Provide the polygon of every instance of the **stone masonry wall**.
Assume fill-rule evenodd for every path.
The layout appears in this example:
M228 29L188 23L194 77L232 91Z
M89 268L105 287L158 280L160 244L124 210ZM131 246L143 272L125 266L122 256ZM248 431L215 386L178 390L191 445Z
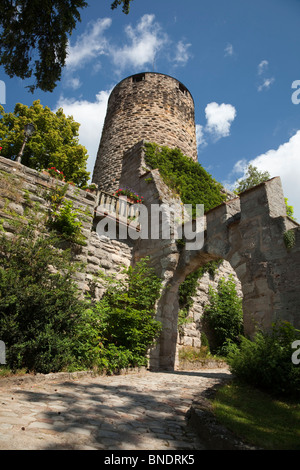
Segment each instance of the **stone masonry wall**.
M123 269L131 264L132 248L130 241L111 240L106 237L99 237L96 232L92 231L94 215L97 199L96 195L79 189L69 184L66 199L72 201L75 209L82 209L78 217L82 223L82 232L86 238L86 246L78 246L73 254L74 260L85 263L85 271L76 274L76 281L82 293L89 290L89 283L100 270L104 274L120 276ZM0 157L0 229L12 238L16 229L16 221L27 222L26 210L31 204L38 203L40 215L45 215L49 207L45 199L45 192L56 186L60 187L65 184L49 176L7 159ZM102 292L101 287L97 287L95 292L98 299Z
M120 82L113 90L109 98L106 117L104 125L93 176L93 182L97 183L102 190L112 192L119 188L119 183L122 167L123 154L137 142L143 139L173 148L179 147L184 154L197 161L197 150L194 111L194 102L190 93L182 84L172 77L156 73L147 73L129 77ZM138 76L144 76L143 80L135 81Z
M244 330L246 335L252 336L258 328L269 329L275 320L287 320L298 329L300 324L300 301L299 290L300 266L300 228L298 224L287 217L283 191L280 178L274 178L253 188L209 211L204 218L204 243L201 249L190 250L185 246L180 251L174 239L162 240L138 240L133 253L136 259L148 254L158 273L164 281L164 289L158 303L157 314L164 326L158 345L152 352L151 359L154 368L173 368L176 363L176 346L178 339L177 321L179 308L178 295L178 288L188 274L212 260L223 259L227 261L226 270L231 266L238 278L243 298ZM128 183L141 195L146 196L145 205L166 203L178 207L180 200L162 181L157 170L146 169L142 141L124 155L121 183ZM199 346L200 332L197 331L196 322L203 306L201 297L207 288L203 277L198 290L200 297L194 306L193 316L194 324L187 326L183 341ZM290 231L294 237L293 246L287 247L285 243L285 234Z
M229 274L231 265L239 279L243 298L244 325L245 335L252 335L256 327L268 329L274 321L281 319L291 322L296 328L300 328L300 302L299 289L300 267L300 226L286 216L286 210L280 178L274 178L243 193L237 198L226 202L208 212L204 218L204 243L202 248L191 250L186 245L180 248L172 235L167 239L139 239L111 240L104 236L100 237L93 231L94 211L97 204L97 196L69 185L66 198L72 201L75 208L81 209L79 216L83 225L82 232L86 239L86 246L81 246L74 253L74 259L86 263L85 273L78 273L77 282L82 291L87 290L94 275L99 271L120 276L123 267L149 255L157 274L163 279L163 290L157 304L157 319L162 322L163 329L157 345L150 351L150 367L154 369L174 369L176 362L178 335L177 323L179 307L178 288L188 274L212 260L223 259L228 262L222 269ZM34 203L39 203L39 213L43 214L48 208L44 193L54 186L64 184L50 177L0 156L0 230L13 238L17 220L26 223L28 207ZM146 169L142 141L127 152L124 158L121 182L129 185L145 198L145 207L150 208L152 204L170 204L175 208L175 216L181 212L181 201L161 180L158 170ZM194 324L187 325L182 344L192 343L195 347L199 347L200 332L196 332L205 299L207 295L208 279L204 277L198 285L198 297L190 314ZM287 232L292 242L290 246L285 245ZM101 296L101 283L97 289L97 296Z
M162 322L164 329L159 343L151 350L150 359L150 367L156 369L165 366L173 355L177 364L177 358L180 347L190 345L199 348L201 343L201 329L199 320L203 312L203 306L208 300L208 284L216 288L219 277L227 277L233 275L239 295L241 294L239 281L229 263L224 260L213 281L206 273L198 282L198 290L194 300L194 304L190 311L189 321L183 329L183 335L178 335L177 318L179 306L178 301L178 288L181 282L185 279L185 275L175 276L181 254L175 239L171 237L168 239L153 240L149 239L141 239L136 242L133 251L133 262L145 256L150 256L150 262L157 274L163 281L163 292L157 306L157 318ZM160 177L158 170L150 170L146 164L143 149L145 142L141 141L134 146L124 154L122 172L120 182L121 186L127 184L144 197L144 204L148 209L149 215L153 204L164 204L169 205L175 210L175 219L181 213L182 207L181 201L175 193L167 187Z
M216 290L219 280L222 278L228 279L231 275L236 285L236 290L239 297L242 297L242 291L240 282L231 266L227 261L223 260L213 278L209 273L205 273L202 278L198 280L196 296L193 299L193 304L190 309L187 321L180 330L178 337L178 349L179 349L185 346L191 346L195 348L200 348L201 344L201 336L202 328L201 321L204 311L204 307L209 301L209 286Z

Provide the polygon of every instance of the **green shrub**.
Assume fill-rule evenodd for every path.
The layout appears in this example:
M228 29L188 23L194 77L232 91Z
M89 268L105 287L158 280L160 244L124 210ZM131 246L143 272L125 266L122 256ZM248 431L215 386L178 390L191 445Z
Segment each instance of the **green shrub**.
M122 281L108 280L107 290L101 300L95 304L94 308L98 311L101 319L101 334L102 340L101 361L108 368L116 368L117 363L121 367L147 365L146 353L153 344L161 329L161 323L154 318L155 310L155 305L161 289L161 281L148 265L148 258L144 258L134 267L129 267L125 272L126 278Z
M189 311L192 306L194 301L193 298L197 292L197 287L199 279L207 272L212 276L214 276L221 262L219 259L215 261L211 261L207 263L193 272L187 275L184 281L180 284L179 289L179 302L178 327L180 333L182 330L182 326L188 322L188 318Z
M222 356L225 356L239 344L240 335L243 334L243 321L242 300L237 294L236 285L231 275L227 281L225 278L220 279L216 290L209 286L209 302L204 309L204 321L207 323L213 338L210 348L212 353Z
M79 218L79 210L75 209L72 201L64 199L69 185L65 184L64 186L52 188L44 195L49 204L47 227L51 230L55 231L62 238L71 242L82 245L86 245L85 238L81 232L83 225Z
M52 371L58 371L69 366L74 361L73 349L76 342L76 332L81 321L81 314L87 306L85 302L80 300L78 290L73 279L74 272L79 269L79 265L71 262L69 252L54 249L56 239L51 236L35 236L34 230L30 227L26 227L16 236L12 239L2 235L0 245L0 339L5 342L7 351L7 365L13 370L23 368L32 371L46 373Z
M216 182L212 177L199 163L194 161L189 157L185 156L179 149L173 149L163 146L161 147L154 143L145 143L145 160L148 166L154 169L158 169L162 178L167 185L178 193L183 203L193 205L193 215L196 215L195 210L196 204L203 204L205 212L222 203L226 197L222 192L222 187L220 183Z
M295 231L291 229L292 230L285 231L283 235L284 239L284 242L287 249L291 249L294 247L296 240L296 238Z
M5 342L7 366L14 371L23 368L31 372L45 373L69 370L104 368L110 371L131 366L147 365L146 353L161 330L161 324L154 319L155 305L162 283L148 266L148 259L141 260L136 267L127 269L125 282L109 280L107 291L99 303L92 299L82 298L74 280L74 275L81 267L72 261L69 251L55 249L57 241L52 234L36 236L33 228L27 227L12 239L2 235L0 243L0 339Z
M258 331L253 340L243 337L241 342L240 351L229 354L227 359L231 370L234 375L243 382L276 395L281 395L300 396L300 366L292 363L292 343L296 340L300 340L300 331L295 329L289 322L277 322L272 327L271 332L266 332Z

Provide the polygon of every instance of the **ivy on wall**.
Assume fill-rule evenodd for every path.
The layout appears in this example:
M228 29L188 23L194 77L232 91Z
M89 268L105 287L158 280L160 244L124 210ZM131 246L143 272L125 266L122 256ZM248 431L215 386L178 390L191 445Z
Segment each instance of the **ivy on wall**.
M195 215L195 204L204 204L204 212L206 212L222 203L227 198L222 191L222 185L215 180L201 165L185 155L178 149L171 149L165 146L159 146L154 143L145 143L145 160L147 165L153 169L158 169L163 180L169 187L177 192L184 204L193 204L194 208L193 215Z
M182 332L182 328L188 321L188 317L190 309L194 302L193 298L197 292L197 287L199 279L202 278L205 273L209 273L213 277L214 277L222 261L223 260L215 260L207 263L188 275L186 277L179 287L179 305L180 309L178 317L178 326L179 332Z
M193 217L196 213L196 204L204 204L204 212L206 212L222 203L226 198L221 184L216 181L202 166L191 158L186 156L178 149L171 149L165 146L160 146L155 143L145 143L144 147L145 155L145 162L150 168L159 170L161 177L167 186L177 192L183 204L193 204ZM179 303L180 309L178 319L179 332L188 319L189 310L193 303L193 296L196 295L198 280L207 272L214 276L221 262L221 260L210 262L188 275L179 288Z

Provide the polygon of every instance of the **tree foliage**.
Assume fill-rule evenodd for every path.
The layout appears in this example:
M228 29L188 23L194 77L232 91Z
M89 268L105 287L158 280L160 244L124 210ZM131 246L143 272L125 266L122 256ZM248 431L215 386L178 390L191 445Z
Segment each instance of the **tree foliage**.
M129 12L130 6L130 2L134 0L114 0L114 1L111 6L112 9L114 9L118 7L118 6L122 4L122 11L126 14L130 13Z
M131 365L141 366L147 364L146 353L153 344L161 330L161 323L155 319L155 305L161 291L161 280L155 275L154 271L148 264L148 257L139 261L135 267L129 267L125 272L125 281L118 281L108 278L109 283L106 292L96 307L101 313L102 322L101 335L103 344L102 363L108 369L124 367Z
M257 168L250 164L247 169L246 173L245 178L237 181L236 186L235 192L238 193L242 192L246 190L270 179L270 175L269 172L260 172Z
M238 296L235 283L231 275L229 279L221 278L219 282L216 290L209 286L209 303L205 305L204 311L205 311L204 317L212 333L213 339L211 349L215 354L226 356L231 349L236 347L239 343L240 337L243 333L243 320L242 299Z
M297 220L294 216L294 210L293 206L290 205L288 201L288 198L285 198L285 202L287 214L287 216L291 218L291 219L296 221Z
M86 7L87 3L83 0L44 0L41 6L40 0L2 0L0 6L0 24L1 28L0 43L0 62L4 67L6 72L10 77L17 76L23 79L35 76L36 83L29 88L32 92L36 87L44 91L53 91L55 84L61 77L61 70L65 63L67 53L68 37L72 32L80 18L79 9Z
M55 113L51 111L49 107L43 107L38 99L29 107L23 104L17 103L13 113L6 113L0 105L0 138L2 150L1 155L10 159L15 159L18 154L23 142L24 136L24 125L31 122L35 125L36 130L32 137L27 142L22 159L22 163L27 166L37 170L46 169L50 167L55 167L64 173L67 181L71 181L80 186L85 185L89 178L89 174L86 170L86 163L88 158L87 151L83 146L79 144L79 135L78 133L80 124L74 121L72 116L65 117L62 108L58 109Z
M294 364L292 360L292 344L300 339L300 331L294 327L288 322L283 321L279 321L273 324L270 331L257 331L253 340L248 339L244 337L241 338L241 348L237 351L232 351L227 358L232 372L238 380L278 396L282 395L300 398L300 368L298 364Z
M3 233L0 238L0 339L5 342L7 366L12 370L25 369L31 372L47 373L65 370L74 370L95 368L111 371L126 367L147 365L146 353L160 332L161 324L154 318L156 301L160 293L161 281L149 267L147 259L141 260L134 268L130 267L124 272L125 281L104 277L107 282L107 291L98 302L92 295L83 297L75 281L75 273L80 272L81 265L74 263L70 251L61 249L60 239L52 232L42 231L39 235L35 223L29 219L29 223L16 231L14 237L8 237Z
M84 310L85 302L79 299L78 290L73 279L73 275L77 266L70 262L69 252L51 248L56 242L53 236L36 236L33 227L29 225L12 239L2 235L0 245L0 337L5 342L7 351L7 364L12 369L26 368L31 371L46 373L62 370L74 361L74 346L76 342L77 331L82 323L81 315Z
M62 69L64 67L67 55L68 38L76 27L77 23L81 21L80 10L87 7L88 3L83 0L44 0L41 4L41 0L1 0L0 5L0 64L4 66L5 71L11 78L16 76L23 79L35 77L35 82L28 87L31 92L38 88L44 91L53 91L61 77ZM129 13L130 0L116 0L111 4L112 10L122 4L125 15Z

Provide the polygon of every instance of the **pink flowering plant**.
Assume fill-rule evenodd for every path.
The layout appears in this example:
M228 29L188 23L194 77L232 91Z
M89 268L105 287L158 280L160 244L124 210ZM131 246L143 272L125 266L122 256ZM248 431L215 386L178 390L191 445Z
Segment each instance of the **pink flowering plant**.
M134 200L137 203L143 203L143 196L138 195L138 194L131 189L127 188L120 188L115 192L114 196L118 197L121 195L123 195L130 199Z

